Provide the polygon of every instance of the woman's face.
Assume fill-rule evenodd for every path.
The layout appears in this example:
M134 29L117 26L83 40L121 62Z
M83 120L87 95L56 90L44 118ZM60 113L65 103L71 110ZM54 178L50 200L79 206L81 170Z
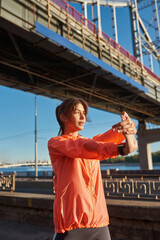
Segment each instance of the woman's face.
M64 120L65 128L65 133L66 131L69 132L73 132L83 130L86 119L86 115L85 110L82 104L80 103L76 105L74 109L70 115L71 116L67 118L65 122Z

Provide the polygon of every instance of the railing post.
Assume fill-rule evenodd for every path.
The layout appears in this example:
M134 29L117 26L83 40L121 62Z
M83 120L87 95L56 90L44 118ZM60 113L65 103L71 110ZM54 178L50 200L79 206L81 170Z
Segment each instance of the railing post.
M100 40L100 32L98 27L97 37L99 50L99 57L102 61L102 50Z
M50 12L50 0L48 0L48 27L50 30L50 20L52 16Z
M70 38L70 30L69 21L68 10L68 6L69 6L67 2L66 7L66 19L67 29L67 33L68 37L67 35L69 41Z
M14 190L15 192L15 188L16 176L16 172L14 172L13 174L12 185L11 192L12 194Z
M34 24L35 26L36 18L36 5L37 4L33 3L33 14Z
M82 41L83 49L85 49L85 40L83 27L84 23L83 25L84 19L85 19L83 15L81 17L81 25L82 37Z

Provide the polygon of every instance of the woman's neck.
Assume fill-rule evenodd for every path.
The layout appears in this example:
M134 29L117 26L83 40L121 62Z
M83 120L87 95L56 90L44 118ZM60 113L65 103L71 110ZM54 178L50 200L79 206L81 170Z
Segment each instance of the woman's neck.
M64 134L65 135L73 136L74 137L78 137L78 131L75 132L65 131Z

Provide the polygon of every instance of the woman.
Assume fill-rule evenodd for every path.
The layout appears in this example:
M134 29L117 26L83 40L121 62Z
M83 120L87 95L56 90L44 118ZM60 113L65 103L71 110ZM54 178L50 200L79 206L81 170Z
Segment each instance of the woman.
M112 127L112 129L91 139L82 137L79 133L84 127L85 121L87 120L88 106L84 100L79 98L70 98L60 104L56 109L56 114L57 120L60 126L59 136L50 139L48 143L48 147L54 173L55 173L54 182L55 193L54 210L55 240L110 240L110 236L108 228L109 220L104 193L103 190L99 160L103 160L107 158L113 158L120 154L125 155L134 151L137 147L137 143L134 135L136 131L133 121L129 118L128 114L124 112L121 116L122 121ZM125 140L125 143L121 143Z

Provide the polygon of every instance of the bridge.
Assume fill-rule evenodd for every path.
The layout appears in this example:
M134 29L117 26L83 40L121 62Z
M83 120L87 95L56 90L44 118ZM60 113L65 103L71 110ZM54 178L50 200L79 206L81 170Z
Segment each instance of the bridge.
M154 45L138 13L137 6L137 1L107 1L103 0L97 1L75 1L81 3L84 7L84 15L80 14L78 11L63 0L13 0L9 1L1 0L0 5L0 84L9 87L52 98L62 99L74 96L84 98L92 107L119 114L124 110L128 112L130 116L138 119L140 123L139 132L139 143L140 163L142 169L152 169L152 161L148 143L160 140L160 129L155 130L156 138L149 139L145 142L146 135L151 136L150 131L146 129L145 123L149 122L160 125L160 77L156 75L153 71L143 64L143 51L142 46L151 53L156 60L160 62L159 48L157 38ZM116 6L129 7L131 12L134 28L137 19L137 29L134 29L134 56L119 45L117 37L115 8ZM113 12L113 27L115 40L102 31L101 26L100 4L102 5L107 4L112 7ZM97 4L98 28L96 27L95 23L87 18L87 4ZM159 2L155 1L154 9L155 15L154 19L158 20L157 5ZM142 45L142 36L145 43ZM141 5L145 1L139 1ZM142 8L147 6L140 5Z
M9 164L1 165L0 167L0 171L1 169L2 168L7 168L20 167L35 166L35 162L32 162L28 163L23 163ZM38 162L37 165L42 166L51 166L51 163L47 162Z

